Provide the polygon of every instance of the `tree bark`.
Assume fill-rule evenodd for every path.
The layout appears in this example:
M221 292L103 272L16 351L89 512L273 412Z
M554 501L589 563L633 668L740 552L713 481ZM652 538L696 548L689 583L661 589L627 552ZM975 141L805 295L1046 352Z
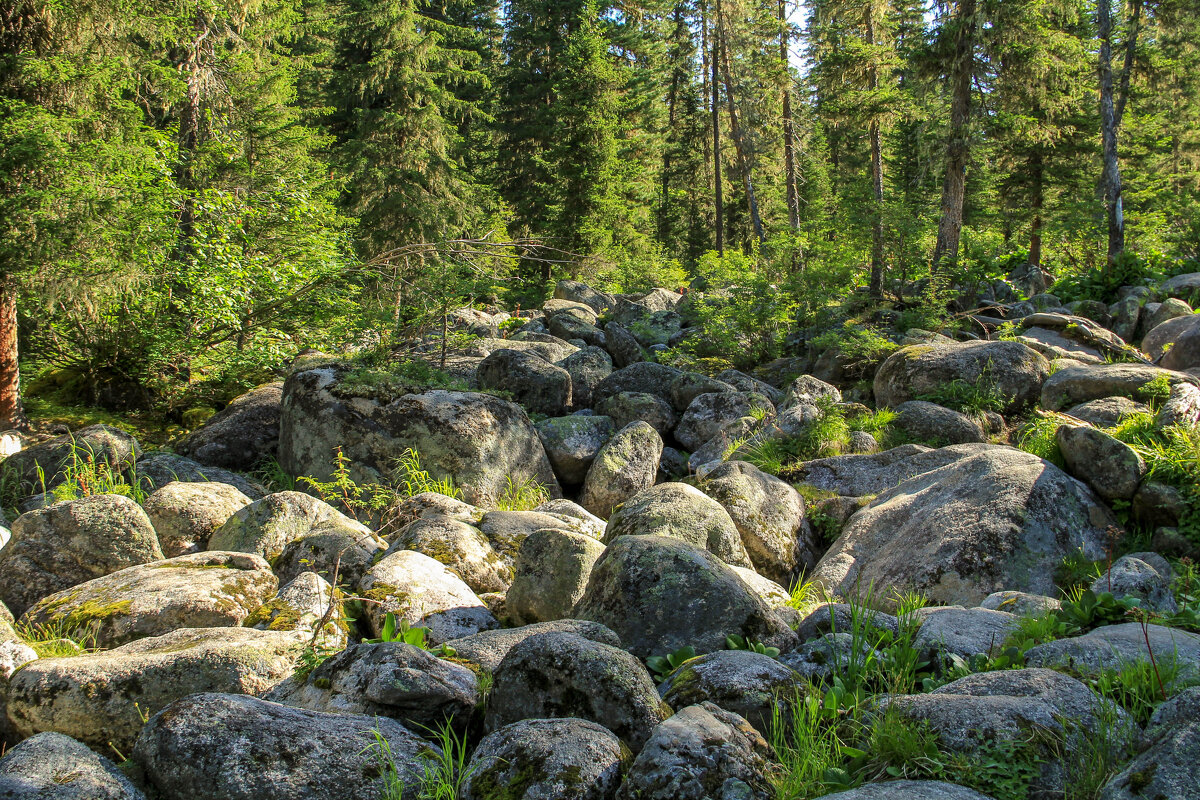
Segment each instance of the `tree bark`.
M1128 99L1136 52L1136 45L1140 31L1141 14L1143 5L1142 0L1132 0L1131 7L1128 37L1125 46L1124 61L1120 78L1120 84L1116 101L1115 120L1117 128L1121 125Z
M20 375L16 304L17 296L16 282L10 277L0 279L0 430L18 429L23 430L28 429L29 423L23 411L20 393Z
M1103 161L1102 185L1105 201L1108 232L1108 259L1111 264L1125 248L1122 187L1119 164L1117 129L1117 115L1114 100L1114 83L1112 69L1112 36L1113 32L1111 0L1100 0L1097 4L1097 22L1100 41L1098 70L1100 89L1100 106Z
M1029 252L1027 263L1040 269L1042 258L1042 238L1043 220L1042 213L1044 205L1044 179L1043 156L1039 153L1032 157L1029 167L1032 183L1031 209L1033 214L1031 224Z
M872 248L869 295L872 299L882 300L884 250L883 233L883 171L881 126L877 118L869 123L869 131L871 158L871 173L873 197L872 222ZM871 48L876 45L874 10L874 5L868 3L866 9L866 33L867 43ZM873 64L870 69L869 84L872 94L879 91L879 76L878 67Z
M976 20L976 0L962 0L958 5L955 21L957 28L954 60L951 66L951 81L952 89L950 134L947 149L946 166L941 205L941 215L933 262L934 272L945 270L957 261L962 229L966 171L969 154L969 129L971 110L971 91L977 27Z
M780 55L781 69L783 73L782 113L784 155L784 167L786 187L786 202L790 227L794 231L799 231L799 213L794 145L795 137L790 88L791 76L788 59L789 33L786 10L786 0L779 0L780 42Z
M729 51L726 45L723 33L719 40L722 42L720 63L730 121L730 130L735 148L736 159L747 195L747 201L755 236L760 242L765 240L764 231L760 216L752 177L750 164L742 130L738 119L735 95L732 83ZM718 15L718 27L724 32L724 19Z
M711 112L712 120L714 189L716 242L718 254L724 256L723 203L723 196L721 174L721 157L719 111L719 88L718 69L721 33L720 22L721 5L720 0L716 0L717 20L712 32L711 78Z

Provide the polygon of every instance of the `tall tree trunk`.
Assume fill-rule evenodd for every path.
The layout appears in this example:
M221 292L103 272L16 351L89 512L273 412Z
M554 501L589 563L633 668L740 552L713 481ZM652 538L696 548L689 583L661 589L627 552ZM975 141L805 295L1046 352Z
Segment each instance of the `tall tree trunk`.
M720 50L721 30L720 24L721 0L716 0L717 21L712 30L711 81L711 102L715 215L716 239L717 250L720 255L724 256L724 231L723 196L721 174L721 155L719 113L719 90L718 67Z
M676 56L671 65L671 79L668 97L668 139L667 146L663 148L661 190L661 205L659 223L659 241L666 241L669 235L670 182L671 160L672 153L670 139L674 134L677 115L677 99L681 72L678 62L680 54L677 50ZM686 30L682 5L676 5L673 14L676 30L676 43L678 43L680 34L691 35Z
M736 99L731 76L730 56L724 32L725 23L722 17L718 16L718 25L722 32L720 39L722 45L720 62L730 123L730 131L735 147L736 160L747 195L747 201L755 236L760 241L764 241L765 237L757 202L747 150L737 113Z
M17 296L17 283L12 277L0 278L0 430L19 429L28 429L29 423L23 411L20 393L20 379L16 304Z
M1141 15L1143 4L1142 0L1132 0L1131 5L1129 28L1125 45L1124 60L1116 102L1115 119L1116 126L1119 128L1122 122L1129 95L1131 78L1133 72L1136 52L1136 46L1140 30Z
M779 0L778 8L780 27L780 59L783 76L782 105L782 114L784 157L784 168L786 187L786 201L789 225L793 231L799 231L799 213L795 156L795 134L791 103L791 76L788 59L789 41L789 30L786 9L786 0Z
M977 27L976 18L976 0L960 0L954 22L957 27L954 59L951 69L951 83L952 89L950 131L941 204L941 215L933 261L934 271L941 271L954 264L957 260L961 236L965 198L966 169L969 156L969 129L971 109L971 92Z
M1112 38L1113 32L1111 0L1099 0L1097 7L1097 20L1100 42L1098 70L1099 74L1101 125L1103 157L1102 187L1105 200L1108 234L1108 259L1111 264L1125 248L1122 187L1119 165L1117 133L1117 119L1114 101L1114 85L1112 69Z
M1031 224L1029 252L1027 263L1040 269L1042 258L1042 242L1044 195L1044 162L1042 154L1038 153L1031 158L1029 169L1032 182L1031 210L1033 214Z
M881 125L877 118L869 123L869 131L871 158L871 172L873 199L872 218L872 248L869 290L869 297L880 301L884 295L882 291L884 258L883 223L883 171L881 129ZM874 4L868 3L866 10L866 35L868 47L876 46L874 11ZM877 66L873 64L870 69L869 82L870 89L873 94L877 93L879 88L879 74Z

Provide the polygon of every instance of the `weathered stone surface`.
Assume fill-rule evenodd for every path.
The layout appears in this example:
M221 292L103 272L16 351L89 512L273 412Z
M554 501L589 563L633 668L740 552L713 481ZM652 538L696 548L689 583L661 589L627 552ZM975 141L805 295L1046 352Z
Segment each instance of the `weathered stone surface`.
M484 631L474 635L451 641L446 644L456 651L456 658L478 665L481 669L494 673L503 659L512 647L530 637L542 633L568 633L614 647L621 647L621 640L613 631L599 623L577 620L558 620L551 622L533 624L515 628Z
M898 780L867 784L849 791L826 795L827 800L992 800L992 798L966 787L940 781L922 780Z
M620 536L609 546L594 567L590 581L576 612L577 618L599 622L615 631L626 648L640 658L671 653L686 645L693 645L699 654L725 648L725 637L734 634L783 649L796 640L792 631L741 579L733 569L707 551L677 539L660 536Z
M1133 497L1147 471L1146 463L1133 448L1110 435L1086 425L1077 426L1061 425L1056 432L1056 440L1070 473L1087 483L1105 500L1128 500Z
M331 519L319 522L300 537L290 542L273 562L275 572L282 582L288 582L304 572L315 572L327 581L334 581L346 585L355 585L387 546L385 541L361 524L340 515Z
M1123 556L1112 563L1090 586L1093 593L1111 592L1115 597L1137 599L1140 607L1152 611L1171 614L1179 609L1171 588L1173 573L1165 559L1153 553L1136 553Z
M314 572L302 572L282 588L276 596L258 608L245 620L244 625L258 629L285 632L294 632L308 640L312 639L320 646L335 650L345 648L348 638L346 626L339 613L340 603L330 584ZM339 605L330 611L331 604Z
M670 387L670 397L674 409L680 413L685 412L696 397L702 394L710 393L735 392L740 390L730 384L718 379L694 372L684 372L674 379Z
M111 746L127 754L143 725L143 715L151 715L180 698L198 692L215 691L261 695L292 673L294 660L305 641L293 634L263 631L246 628L181 629L162 636L139 640L102 653L63 658L38 659L15 673L9 687L8 714L14 730L23 737L50 730L69 735L102 752Z
M476 375L481 387L510 393L514 399L531 412L555 416L562 414L572 401L570 373L534 354L515 350L501 349L493 352L480 363Z
M675 437L683 447L693 452L721 433L732 422L746 416L751 416L756 412L770 417L774 415L774 408L763 394L741 392L721 392L698 395L687 408L674 430Z
M0 552L0 599L16 616L44 597L94 578L103 576L130 566L161 560L163 556L155 531L142 508L130 498L117 495L94 495L75 500L66 501L23 514L13 523L11 540Z
M554 298L587 305L597 314L602 313L610 307L614 301L611 295L596 290L584 283L577 281L564 279L557 282L553 295Z
M1047 596L1014 591L1000 591L990 595L980 603L980 608L1003 611L1019 615L1037 615L1060 609L1062 605L1061 601Z
M601 448L586 475L580 500L585 509L602 518L608 518L618 506L654 485L657 476L663 445L660 435L651 425L642 421L635 421L621 429Z
M373 800L384 796L387 782L380 767L379 738L386 742L399 779L407 787L417 787L425 772L424 761L437 750L393 720L377 717L321 713L237 695L205 693L183 698L151 718L131 754L162 800Z
M7 800L144 800L144 796L112 762L72 738L57 733L45 732L27 739L8 751L0 760L0 798Z
M276 382L260 386L236 398L228 406L186 437L179 446L180 453L201 463L233 470L251 470L264 459L278 457L283 382Z
M797 634L802 641L814 639L829 633L850 633L854 625L855 609L848 603L824 603L811 610L796 627ZM860 608L863 629L872 628L896 636L899 632L899 623L897 617L878 611L867 611Z
M614 733L635 752L641 749L655 727L672 713L661 701L646 669L638 659L623 650L569 633L542 633L525 639L512 647L495 672L495 682L488 704L486 723L489 732L520 720L575 717L596 722Z
M1009 448L974 445L987 449L931 472L915 476L886 491L852 517L815 570L813 578L831 592L842 593L873 585L876 592L911 589L923 592L935 603L974 606L994 591L1005 589L1047 594L1054 591L1053 574L1064 557L1081 549L1089 559L1103 557L1107 528L1117 521L1086 487L1041 458Z
M728 368L717 375L716 379L734 386L736 390L746 392L756 392L765 396L777 406L783 402L784 392L772 385L740 371Z
M552 466L561 483L575 485L582 484L590 467L601 449L614 435L616 428L611 418L599 415L589 416L574 415L546 419L535 424L537 431Z
M705 702L684 709L659 726L635 760L617 796L621 800L768 800L775 796L767 777L774 754L762 736L742 718L711 703Z
M573 617L575 609L584 592L594 564L605 549L599 541L585 535L556 530L539 530L529 535L520 546L515 568L515 577L506 597L506 610L510 621L518 626Z
M143 507L157 534L162 551L168 558L206 549L209 537L235 513L251 503L251 499L232 485L216 482L186 482L174 481L158 489L145 500Z
M520 406L486 394L438 390L383 399L357 397L340 391L341 368L326 367L293 374L285 383L280 453L281 464L292 474L330 480L336 447L341 447L350 464L351 477L358 482L385 481L407 449L419 452L422 468L438 479L452 477L468 503L491 506L511 481L535 480L545 485L553 497L561 492L532 423Z
M658 395L642 392L622 392L606 398L596 404L596 411L611 418L618 430L638 421L649 423L661 436L669 436L678 422L678 418L670 403Z
M104 425L93 425L22 449L4 459L2 469L11 486L15 487L23 499L42 491L43 479L45 487L52 488L65 481L67 470L77 463L89 460L106 463L119 473L132 466L141 456L141 447L131 435L121 430Z
M474 340L467 349L468 354L480 357L486 357L500 349L516 350L537 356L550 363L556 363L579 351L578 347L548 334L544 329L539 332L523 330L511 338L505 339L494 338ZM441 346L435 343L433 347Z
M623 536L664 536L676 538L707 550L728 564L745 567L753 566L742 543L741 536L730 514L715 500L694 487L680 483L666 483L651 487L630 498L609 520L604 539L608 545Z
M409 550L421 553L442 563L465 582L476 593L507 591L513 576L512 569L494 549L480 530L464 522L443 516L426 516L404 527L396 536L384 557L398 551Z
M815 488L845 497L863 497L887 491L902 482L988 450L992 446L983 444L963 444L934 449L910 443L875 454L837 456L805 462L794 474L794 480L799 480Z
M987 435L979 423L966 415L933 403L921 401L909 401L897 405L895 409L897 417L893 424L909 436L922 441L950 444L978 443L987 441Z
M1200 389L1193 385L1180 383L1172 388L1169 396L1157 413L1155 420L1156 428L1163 429L1176 425L1188 427L1200 424Z
M800 675L774 658L749 651L719 651L692 659L673 672L659 688L664 701L673 708L684 708L709 701L723 709L741 716L765 737L770 735L772 720L777 711L781 714L800 689Z
M235 472L218 467L203 465L191 459L174 454L159 452L140 459L136 465L137 480L144 491L152 493L172 482L195 483L207 482L229 484L253 501L261 498L268 493L262 486Z
M1146 636L1161 670L1171 663L1178 666L1180 680L1186 680L1200 677L1200 636L1186 631L1150 624L1145 631L1139 623L1131 622L1098 628L1082 636L1048 642L1031 648L1026 654L1026 663L1033 666L1067 665L1082 673L1095 674L1107 669L1119 669L1123 666L1138 661L1148 661Z
M204 552L180 556L164 561L130 567L47 596L29 608L22 618L24 623L49 629L86 629L99 647L110 648L137 639L165 634L180 628L209 628L238 626L256 609L275 595L279 583L266 560L249 554L225 552Z
M1015 340L1040 353L1048 359L1061 358L1071 358L1087 363L1103 363L1103 356L1099 350L1068 337L1058 330L1033 325L1024 329Z
M1195 766L1200 760L1200 687L1188 689L1164 703L1155 711L1147 730L1148 748L1131 762L1100 791L1099 800L1188 800L1196 795L1196 779Z
M604 325L604 331L606 338L606 348L611 355L614 365L618 368L624 368L645 360L646 354L639 342L624 326L615 321L610 321Z
M874 381L875 398L880 405L892 407L935 392L944 385L957 379L976 385L985 381L1009 399L1005 407L1005 413L1011 413L1036 402L1043 383L1049 374L1049 362L1039 353L1017 342L996 341L908 346L901 349L887 358L876 373Z
M1017 615L1004 611L975 608L945 607L932 609L923 614L923 620L914 642L914 646L926 653L931 659L956 657L967 661L976 656L990 656L1002 651L1004 642L1010 634L1016 630L1018 619Z
M593 392L603 379L613 372L613 358L604 350L599 347L589 346L556 363L558 366L566 370L570 375L572 383L572 401L575 408L586 408L593 406Z
M1089 401L1070 408L1066 413L1099 428L1113 427L1120 423L1123 418L1141 413L1150 413L1150 406L1125 397L1108 397Z
M823 402L828 403L838 403L842 401L841 391L832 385L812 375L802 375L797 377L788 385L782 405L783 408L790 408L802 405L816 406Z
M388 509L388 513L400 527L425 516L444 516L472 524L478 523L486 512L482 509L454 498L434 492L423 492L406 498L401 498Z
M587 319L582 317L582 313L576 308L569 311L556 313L549 317L547 324L549 332L553 335L572 343L582 342L591 347L603 347L607 342L607 338L603 330ZM596 316L592 315L590 319L594 320Z
M531 511L493 511L484 515L479 525L490 544L508 566L513 568L521 545L527 536L538 530L561 530L596 537L598 532L594 522L572 515Z
M798 492L785 482L745 462L732 460L707 473L702 484L703 491L722 505L733 520L749 558L759 573L781 584L789 584L798 569L809 569L817 562L817 552L811 529L805 523L805 504Z
M383 627L387 613L392 613L400 620L430 629L429 639L433 645L497 627L498 621L470 587L441 563L420 553L405 550L393 552L368 570L359 584L360 593L374 602L365 604L365 618L374 636L378 636Z
M578 520L582 525L579 531L597 540L601 540L606 526L606 521L589 512L580 505L572 501L560 498L551 500L538 506L534 511L541 513Z
M265 699L314 711L341 714L361 714L391 718L416 731L436 729L448 722L458 731L464 731L480 698L477 677L469 668L439 658L407 643L356 643L326 660L304 678L292 677L272 690Z
M1142 364L1120 363L1107 365L1087 365L1071 366L1058 370L1045 381L1041 393L1041 406L1049 410L1058 410L1097 399L1118 396L1140 398L1142 388L1160 376L1165 376L1172 385L1182 382L1196 382L1193 378L1185 374Z
M360 536L371 537L370 530L326 503L310 495L294 491L285 491L269 495L237 511L209 537L208 549L251 553L273 560L291 543L305 537L317 527L333 523Z
M1143 342L1143 349L1163 367L1167 369L1182 371L1200 366L1200 314L1193 314L1164 322L1149 332Z
M633 392L653 394L670 404L670 386L681 371L675 368L651 362L638 362L617 370L603 380L596 388L593 394L594 402L598 404L608 398L623 392Z
M580 719L546 719L542 720L522 720L503 727L485 737L472 756L463 790L463 800L493 800L499 796L519 800L613 800L631 756L615 735L598 724Z

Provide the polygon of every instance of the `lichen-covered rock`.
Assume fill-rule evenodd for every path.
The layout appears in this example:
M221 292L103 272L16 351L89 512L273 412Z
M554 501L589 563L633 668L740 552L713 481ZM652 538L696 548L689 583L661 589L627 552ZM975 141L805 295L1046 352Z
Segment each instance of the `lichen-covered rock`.
M515 350L501 349L493 352L480 363L477 369L477 378L482 388L508 392L522 405L531 412L555 416L562 414L572 401L572 386L570 373L534 354Z
M782 405L785 409L803 405L810 406L816 406L822 403L838 403L842 401L842 395L839 389L828 383L812 375L800 375L790 382L787 388Z
M490 673L494 673L503 659L514 646L532 636L544 633L568 633L614 647L621 647L621 641L613 631L599 623L575 620L557 620L552 622L532 624L516 628L483 631L477 634L448 642L447 646L454 650L456 659L472 664Z
M1143 388L1162 375L1172 385L1183 382L1194 383L1195 379L1186 374L1139 363L1117 363L1119 364L1070 366L1058 370L1045 381L1041 391L1041 407L1050 410L1058 410L1097 399L1118 396L1144 400Z
M535 508L535 512L570 518L579 521L582 525L580 532L597 540L601 540L606 526L606 521L589 512L580 505L572 501L560 498L548 501Z
M670 709L663 704L646 669L638 659L623 650L569 633L542 633L525 639L512 647L496 670L486 716L486 727L491 732L523 719L578 718L593 721L613 732L635 752L641 749L656 726L670 715Z
M670 395L672 404L675 410L681 413L685 412L696 397L702 394L710 393L733 392L740 391L735 387L719 379L709 377L700 373L692 372L684 372L674 379L670 387Z
M0 760L0 798L7 800L144 800L144 795L129 780L113 762L72 738L57 733L45 732L27 739L9 750Z
M494 549L481 530L464 522L445 516L426 516L402 528L384 555L404 550L416 551L439 561L457 575L476 593L505 592L512 582L513 570Z
M281 582L288 582L304 572L315 572L327 581L336 581L340 585L356 585L364 573L387 548L386 542L373 532L356 521L340 514L336 517L315 523L313 527L298 538L291 541L273 561L273 568Z
M591 347L603 347L607 342L605 333L593 323L582 317L578 309L572 309L575 313L568 311L554 314L548 318L547 326L550 334L572 343L581 342ZM589 317L594 320L596 316Z
M814 571L813 578L830 592L842 594L871 585L878 594L896 589L921 591L937 604L975 606L992 592L1004 589L1046 594L1054 592L1053 575L1065 556L1081 551L1090 559L1102 558L1109 528L1117 521L1086 487L1041 458L1008 447L968 446L986 449L933 471L912 477L884 493L852 516Z
M265 459L278 457L283 382L274 382L257 387L233 400L228 406L186 437L178 447L180 453L201 463L233 470L251 470Z
M604 325L604 331L606 338L606 348L611 355L614 365L618 368L624 368L645 361L646 353L636 338L622 325L615 321L610 321Z
M596 290L584 283L577 281L564 279L557 282L552 296L556 299L585 304L598 314L602 313L610 307L614 301L612 296Z
M980 603L980 608L1002 611L1025 616L1034 616L1061 609L1062 601L1046 596L1014 591L1001 591L992 593Z
M314 572L303 572L280 589L277 595L252 612L243 624L257 629L296 633L308 640L314 640L319 646L338 651L345 647L348 640L348 631L340 613L340 599L330 584Z
M174 481L158 489L145 500L143 507L157 534L162 551L168 558L206 549L209 537L236 512L250 504L251 500L234 486L216 482L186 482Z
M1200 762L1200 688L1191 688L1162 704L1154 713L1147 730L1148 747L1105 785L1099 795L1099 800L1188 800L1195 796L1197 787L1195 765Z
M1150 406L1125 397L1108 397L1082 403L1069 409L1066 413L1098 428L1113 427L1120 423L1123 418L1142 413L1150 413Z
M800 675L774 658L753 651L717 651L692 659L674 671L659 688L664 701L673 708L683 708L709 701L723 709L740 715L765 737L771 735L772 718L778 713L783 713L789 701L795 699L801 685Z
M922 622L913 645L925 653L930 660L940 660L945 664L951 656L967 662L975 656L990 656L1002 651L1006 638L1016 630L1019 619L1015 614L1003 611L980 608L942 607L922 610Z
M769 769L775 754L762 736L742 718L709 702L684 709L656 728L652 737L636 758L617 796L621 800L770 800L775 794L768 779Z
M479 524L483 534L506 566L513 570L521 546L527 536L539 530L559 530L586 535L595 538L597 534L597 528L593 522L573 515L532 511L493 511L485 514Z
M486 736L479 744L468 767L462 796L464 800L496 800L501 797L516 800L612 800L632 756L614 734L598 724L583 719L529 719L507 725Z
M1056 440L1065 462L1071 474L1087 483L1103 498L1110 501L1132 499L1147 471L1146 463L1134 449L1112 436L1087 425L1060 425L1056 433Z
M614 370L613 359L605 350L595 346L588 346L558 362L556 365L566 370L570 374L572 385L572 400L575 408L587 408L593 405L593 395L595 388Z
M601 448L586 475L580 500L585 509L602 518L608 518L618 506L643 491L653 486L657 477L663 442L658 432L646 422L636 421L621 429Z
M127 754L144 724L144 716L153 714L178 699L197 692L214 691L261 695L293 673L294 660L306 641L293 634L241 628L181 629L162 636L138 640L106 652L64 658L36 659L14 674L9 686L8 714L14 730L22 737L49 730L67 734L102 752L112 747Z
M136 465L136 478L141 488L148 493L152 493L172 482L191 483L214 483L227 484L235 488L252 501L264 497L268 492L260 485L235 472L218 467L203 465L191 459L169 453L159 452L141 458Z
M388 783L381 765L381 741L385 743L399 779L406 788L420 786L427 761L438 750L393 720L378 717L321 713L237 695L206 693L188 696L170 705L149 721L133 749L132 756L162 800L368 800L384 797Z
M912 478L938 469L952 463L990 450L990 445L972 443L933 449L916 444L903 445L875 454L837 456L806 462L793 472L791 479L802 481L814 488L844 497L862 497L876 495Z
M721 392L697 395L683 414L675 428L675 436L681 445L690 451L694 451L719 434L733 421L758 413L768 416L774 416L774 407L764 395L744 392Z
M1184 682L1200 678L1200 635L1177 629L1151 624L1144 630L1139 623L1132 622L1101 627L1081 636L1057 640L1035 646L1026 652L1026 663L1032 666L1068 666L1080 674L1095 675L1107 670L1117 670L1131 663L1149 661L1146 641L1147 637L1160 671L1177 668L1177 677Z
M561 492L532 423L520 406L486 394L437 390L380 399L356 396L342 387L343 369L329 366L295 373L285 382L281 431L280 462L289 473L328 480L332 477L336 447L349 459L351 477L358 482L387 481L399 459L411 448L420 454L421 466L436 479L453 478L468 503L491 506L511 481L535 480L545 485L553 497Z
M340 714L361 714L391 718L414 730L435 730L448 722L458 731L464 731L481 696L475 673L463 666L439 658L410 644L384 642L352 645L323 662L304 678L293 677L276 687L265 699L309 710Z
M3 460L2 471L10 487L24 499L45 490L41 487L52 488L66 480L68 470L81 462L91 460L108 464L118 474L133 466L141 455L141 447L131 435L121 430L104 425L93 425L22 449Z
M11 730L7 717L3 710L6 706L9 680L18 669L38 658L37 653L18 638L11 625L4 620L0 620L0 749L7 743L12 744L19 740Z
M572 415L541 420L535 426L551 464L561 483L573 485L582 484L596 456L617 430L611 418L599 415L587 416Z
M1164 429L1174 426L1192 427L1200 423L1200 388L1191 384L1180 383L1173 386L1167 399L1162 405L1155 417L1155 426L1160 429Z
M918 401L907 401L896 406L895 410L897 415L894 425L909 436L920 441L953 444L987 442L987 435L979 423L966 415L930 402Z
M634 422L643 421L650 425L662 436L668 436L678 423L678 418L670 403L658 395L642 392L622 392L606 398L596 404L596 412L611 418L617 429L621 429Z
M1164 323L1147 335L1146 343L1153 341L1154 348L1165 351L1159 363L1165 368L1180 371L1190 370L1200 366L1200 314L1193 315Z
M275 595L279 583L266 560L249 554L225 552L202 552L144 565L133 566L50 595L29 608L21 619L27 625L53 630L86 630L99 647L109 648L142 638L162 635L180 628L211 628L241 625L251 612Z
M359 584L360 593L373 602L365 604L365 618L374 635L379 636L388 613L393 613L398 620L430 629L429 637L433 645L500 626L492 613L467 584L440 562L420 553L405 550L394 552L381 560L367 571Z
M809 569L817 562L817 552L811 529L805 524L805 502L795 489L783 481L762 471L747 462L733 461L723 464L707 473L702 484L703 491L722 505L733 520L749 558L759 573L782 584L789 584L798 569Z
M866 784L858 788L825 796L826 800L993 800L988 796L969 788L941 781L923 780L897 780Z
M783 649L796 641L793 632L732 569L710 552L674 538L642 535L618 537L595 564L589 583L576 611L576 618L600 622L616 632L625 648L640 658L669 654L686 645L694 646L699 654L725 648L725 637L734 634Z
M209 537L208 549L252 553L270 559L277 558L289 544L306 536L316 527L332 522L361 536L371 536L369 529L326 503L310 495L294 491L285 491L269 495L238 510Z
M482 509L452 497L434 492L423 492L412 496L398 499L388 510L388 516L400 527L425 516L444 516L472 524L478 523L486 512Z
M935 393L945 385L957 380L976 385L987 384L1006 398L1005 413L1013 413L1036 402L1043 383L1049 374L1050 364L1042 355L1018 342L989 341L985 342L943 343L903 347L887 358L876 373L874 380L875 400L882 406L894 407L904 402Z
M585 535L555 530L539 530L529 535L521 545L516 562L515 577L506 597L506 609L510 622L521 625L571 618L587 584L593 565L605 549L601 543Z
M142 508L130 498L118 495L93 495L75 500L65 501L23 514L13 523L11 540L0 552L0 600L18 617L43 597L130 566L162 560L163 556L154 528Z
M670 405L670 387L675 378L681 374L681 370L665 365L644 361L631 364L615 371L604 379L596 388L593 394L594 403L598 404L608 398L624 392L648 393L658 396Z
M1112 563L1090 586L1093 593L1111 592L1115 597L1136 599L1140 607L1151 611L1169 614L1178 612L1178 605L1171 588L1173 573L1167 561L1157 554L1137 553L1123 556Z
M707 550L728 564L745 567L753 566L747 554L737 527L730 515L721 504L698 489L684 483L666 483L651 487L632 497L610 517L603 540L609 545L622 536L663 536L676 538Z

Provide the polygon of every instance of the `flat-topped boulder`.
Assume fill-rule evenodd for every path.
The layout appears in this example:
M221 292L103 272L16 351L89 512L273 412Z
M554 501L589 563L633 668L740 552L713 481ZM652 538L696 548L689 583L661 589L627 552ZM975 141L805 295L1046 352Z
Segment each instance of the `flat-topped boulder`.
M1006 398L1005 413L1015 412L1036 402L1043 383L1049 375L1050 363L1038 352L1018 342L995 341L991 342L939 343L903 347L887 358L876 373L874 380L875 399L880 405L892 407L933 394L951 382L962 381L975 385L985 384Z

